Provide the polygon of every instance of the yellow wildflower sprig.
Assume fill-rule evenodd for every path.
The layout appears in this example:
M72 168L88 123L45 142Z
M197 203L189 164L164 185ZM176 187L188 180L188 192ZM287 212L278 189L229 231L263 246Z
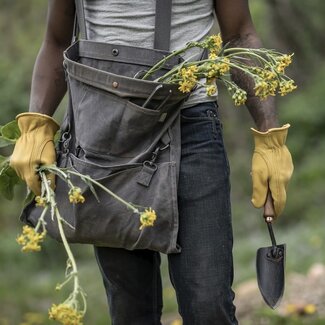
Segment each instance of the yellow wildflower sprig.
M47 201L51 208L52 219L55 218L57 222L60 236L68 257L66 277L66 281L62 285L57 285L56 289L59 290L66 284L71 281L73 281L73 291L65 301L58 305L53 304L49 312L49 318L57 321L64 325L83 325L82 320L87 308L86 300L86 296L82 288L79 283L78 271L76 262L65 235L63 227L65 221L61 216L55 200L55 194L49 185L48 181L45 174L45 171L40 169L39 174L41 179L42 187L46 195Z
M67 325L82 325L83 316L84 316L82 312L78 311L78 309L74 306L72 302L69 301L58 305L55 304L54 303L49 311L49 319L58 321L62 324Z
M21 234L15 239L17 243L22 246L22 252L39 252L41 249L41 244L44 240L46 236L46 223L44 219L49 207L48 201L45 197L41 196L36 196L35 200L36 202L36 206L41 206L44 208L40 217L34 229L27 225L23 226L23 230Z
M285 74L285 69L291 64L293 55L283 54L274 50L261 48L257 49L251 48L235 48L222 46L222 40L220 34L209 36L200 42L190 42L182 49L173 52L157 64L147 72L144 79L148 77L160 68L167 58L184 53L190 48L196 47L208 50L208 58L202 60L190 62L186 61L181 63L162 76L154 81L172 84L178 84L179 90L184 93L189 93L199 86L206 89L207 95L211 96L217 93L217 86L210 80L219 80L225 84L236 106L245 104L247 97L246 91L237 86L231 79L229 73L231 69L237 69L248 75L254 81L254 91L256 96L263 100L271 96L276 96L277 93L283 96L291 92L297 88L293 80Z
M146 227L150 227L154 225L155 220L156 222L157 215L156 217L156 212L150 208L146 209L145 210L145 211L140 214L140 221L141 225L139 229L141 230Z
M17 237L16 240L18 244L22 246L22 251L25 252L37 252L41 250L41 249L40 243L42 243L46 235L46 231L45 229L40 233L35 229L27 225L26 224L23 228L22 234Z
M134 212L139 215L139 230L143 230L144 228L153 226L157 218L156 212L151 208L144 208L127 202L104 186L90 177L71 170L59 168L54 164L49 166L42 166L37 170L41 179L41 195L35 197L36 206L42 207L43 211L35 227L24 226L22 234L17 237L16 241L21 245L24 252L37 251L41 250L41 246L46 234L46 226L45 217L49 212L52 219L57 222L59 233L68 258L64 281L56 285L56 290L60 290L69 283L72 283L73 289L71 293L65 301L59 304L53 304L49 310L49 319L57 321L64 325L82 325L84 316L87 308L86 295L79 283L78 268L73 254L66 238L63 225L65 224L73 228L61 215L55 199L55 194L49 184L49 181L46 176L47 173L52 173L58 176L68 184L69 190L68 194L70 203L75 204L84 203L85 201L81 188L77 187L71 182L70 178L71 174L80 177L85 183L89 185L94 195L98 198L92 184L97 186L112 196Z

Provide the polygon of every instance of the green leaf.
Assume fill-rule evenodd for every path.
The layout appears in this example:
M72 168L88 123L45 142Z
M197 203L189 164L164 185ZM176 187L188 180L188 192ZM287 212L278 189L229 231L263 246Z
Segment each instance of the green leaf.
M0 177L0 194L6 198L6 199L10 200L13 198L13 194L11 190L10 183L10 179L4 172Z
M14 142L19 138L21 134L16 120L14 120L10 122L1 127L0 131L1 133L2 138L7 139L5 140L10 140Z
M23 202L23 208L24 208L30 204L30 203L34 201L35 197L35 194L31 191L29 190L26 197L25 198Z
M0 176L9 166L9 158L7 157L1 156L0 154Z
M100 202L99 198L93 185L91 182L88 182L88 185L92 193L95 197L98 203L99 202Z
M62 131L58 130L55 135L54 138L54 142L56 145L59 141L61 137L61 132Z
M0 137L0 148L8 146L14 144L14 141L4 138L1 136Z
M4 196L7 200L12 200L14 196L14 187L18 184L22 182L13 169L9 166L9 161L6 165L5 163L0 173L0 195Z
M5 156L0 155L0 170L2 167L1 168L2 164L4 164L8 159L8 157L3 157Z

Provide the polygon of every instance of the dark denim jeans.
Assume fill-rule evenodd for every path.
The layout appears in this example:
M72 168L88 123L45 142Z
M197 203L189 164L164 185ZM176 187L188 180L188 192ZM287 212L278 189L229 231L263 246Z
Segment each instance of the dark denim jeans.
M176 292L179 309L184 325L216 325L237 324L233 302L234 294L231 288L233 279L232 242L233 244L231 219L230 198L229 167L223 142L221 124L218 115L216 103L203 103L183 110L181 119L182 151L178 193L180 220L178 242L182 248L181 253L168 255L170 278ZM162 309L162 289L160 273L160 253L147 250L130 251L116 248L96 247L95 252L104 280L113 325L159 325Z

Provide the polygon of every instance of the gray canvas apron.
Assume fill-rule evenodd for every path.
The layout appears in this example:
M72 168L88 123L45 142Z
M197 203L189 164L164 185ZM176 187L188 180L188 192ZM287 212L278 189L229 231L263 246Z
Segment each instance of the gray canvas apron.
M156 24L155 49L149 49L96 42L87 40L81 1L76 1L81 39L73 43L64 53L64 63L69 93L69 106L61 130L62 134L58 148L58 165L90 176L129 202L144 207L151 207L157 212L157 219L154 226L140 230L139 216L101 190L96 188L99 203L89 187L79 177L71 177L72 184L81 187L86 203L73 205L68 200L68 188L65 182L57 177L56 184L56 199L63 218L75 228L64 226L66 236L69 242L96 244L100 246L121 247L128 249L149 249L166 253L179 252L180 248L177 244L178 221L177 186L180 157L180 124L179 113L180 107L186 96L178 91L178 86L137 79L144 71L166 56L169 43L171 1L159 0L156 7ZM23 210L22 219L27 223L35 225L41 213L41 209L32 203ZM48 233L55 239L60 240L57 224L48 215L46 219ZM159 74L167 72L182 59L176 57L166 63Z

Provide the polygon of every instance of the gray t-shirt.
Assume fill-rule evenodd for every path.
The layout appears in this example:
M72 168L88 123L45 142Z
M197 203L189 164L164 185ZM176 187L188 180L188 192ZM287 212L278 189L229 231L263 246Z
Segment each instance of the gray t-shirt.
M84 0L84 4L87 34L89 39L102 42L107 42L115 44L137 46L148 48L153 48L154 38L155 14L155 0L139 0L135 1L125 0ZM181 48L189 41L200 41L209 34L214 23L213 4L213 0L173 0L172 5L171 32L170 51ZM184 105L184 107L189 107L201 102L212 101L216 100L216 95L209 97L206 94L204 88L197 88ZM201 58L201 50L196 49L184 55L185 59L195 60Z

